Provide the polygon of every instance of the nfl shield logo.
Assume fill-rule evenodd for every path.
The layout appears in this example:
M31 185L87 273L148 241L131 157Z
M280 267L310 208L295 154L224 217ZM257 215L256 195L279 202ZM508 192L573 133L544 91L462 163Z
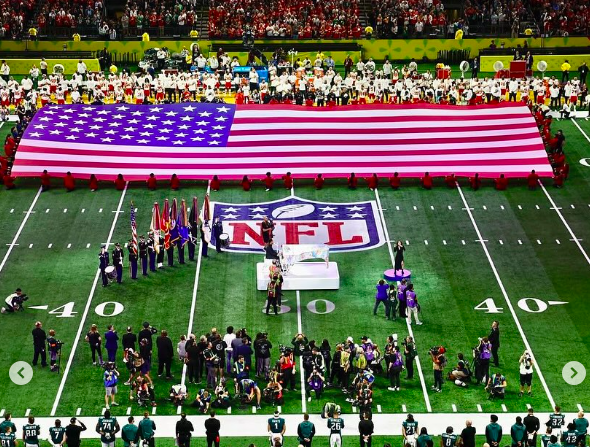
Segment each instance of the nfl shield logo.
M307 200L296 197L290 197L277 201L253 204L233 204L213 202L213 218L219 217L223 224L223 231L229 235L230 247L226 251L248 253L261 253L264 245L261 233L261 222L265 215L276 224L273 238L275 246L280 247L284 244L327 244L332 252L345 252L371 249L383 245L385 240L376 202L372 201L348 203L326 203Z

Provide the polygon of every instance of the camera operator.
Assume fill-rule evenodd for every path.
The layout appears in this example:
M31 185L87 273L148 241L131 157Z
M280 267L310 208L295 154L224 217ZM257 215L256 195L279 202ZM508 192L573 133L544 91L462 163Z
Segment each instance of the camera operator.
M527 395L528 393L529 397L532 393L532 380L534 361L532 357L528 351L524 351L523 355L522 355L519 360L520 386L519 398L523 396L525 387L528 387Z
M443 372L447 362L445 355L446 349L441 346L437 347L434 347L430 349L429 353L433 364L434 382L432 389L437 392L441 392L443 383Z
M35 329L32 330L33 341L34 349L34 357L32 363L33 366L36 366L38 361L39 356L41 356L41 366L43 367L47 366L46 357L46 353L45 346L47 338L45 331L42 328L42 324L39 320L35 324Z
M280 369L283 376L283 381L285 392L289 387L292 391L296 391L295 373L296 369L293 351L289 348L283 348L279 360Z
M489 380L490 376L489 369L490 363L492 345L489 341L487 336L479 339L479 343L476 349L478 359L476 371L476 380L481 383L486 384Z
M256 360L256 377L267 378L270 371L270 352L272 348L272 343L268 339L268 334L265 332L260 334L260 338L258 336L254 343L254 348Z
M139 340L147 339L147 347L148 345L150 351L152 351L153 347L153 342L152 337L159 331L154 327L150 326L149 321L148 323L147 321L143 323L143 329L139 332L138 337ZM151 357L150 360L151 362Z
M471 372L467 363L464 359L464 355L461 353L457 353L458 360L457 364L453 370L449 374L448 378L455 383L455 385L462 387L467 387L467 383L471 376Z
M105 390L105 402L107 411L110 408L109 403L110 399L110 405L115 406L120 405L115 401L115 397L117 393L117 386L119 374L113 362L107 362L105 365L105 370L103 374L103 379Z
M404 348L405 365L407 373L406 378L410 380L413 379L414 369L414 360L417 356L417 352L416 345L414 341L412 336L407 336L404 340L403 344Z
M63 342L55 338L55 330L51 329L49 331L49 336L47 339L47 343L50 356L50 368L51 372L58 372L57 357L59 355L61 355L61 349Z
M492 377L490 377L487 385L486 390L490 393L489 398L491 400L497 397L504 399L505 393L505 389L507 385L506 379L500 372L496 372Z
M1 313L13 313L17 311L21 311L24 310L23 303L24 301L28 300L28 296L25 294L23 294L21 289L17 288L15 292L7 297L5 300L5 306L1 308Z

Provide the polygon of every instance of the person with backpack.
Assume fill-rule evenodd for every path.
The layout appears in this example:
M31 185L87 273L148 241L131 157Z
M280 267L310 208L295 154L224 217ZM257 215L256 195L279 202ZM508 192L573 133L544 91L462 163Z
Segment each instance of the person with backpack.
M388 371L390 379L390 385L388 388L389 391L400 391L400 375L403 368L403 363L401 354L399 346L395 346L393 354L390 362Z

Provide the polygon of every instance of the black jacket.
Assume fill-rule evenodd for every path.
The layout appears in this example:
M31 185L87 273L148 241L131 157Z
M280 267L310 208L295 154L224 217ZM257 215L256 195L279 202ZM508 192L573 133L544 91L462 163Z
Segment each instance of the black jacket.
M176 422L176 431L177 437L181 440L185 440L190 438L194 429L193 425L188 419L184 418Z
M32 330L33 342L34 346L37 347L41 348L45 347L45 343L47 338L44 330L40 328L36 328Z
M166 336L160 336L156 339L156 343L158 350L158 359L169 359L173 357L174 353L172 342L170 338Z
M219 420L214 418L210 418L205 421L204 425L206 430L206 433L207 437L214 438L218 436L219 436L220 424Z

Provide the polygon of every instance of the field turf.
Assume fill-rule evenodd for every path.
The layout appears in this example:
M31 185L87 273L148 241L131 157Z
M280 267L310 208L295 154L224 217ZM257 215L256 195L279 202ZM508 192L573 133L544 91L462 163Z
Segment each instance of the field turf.
M357 342L365 334L382 348L388 334L397 333L400 339L409 333L405 320L386 321L382 313L372 316L374 285L392 262L388 244L363 252L331 254L341 273L341 290L285 292L284 303L291 310L277 317L262 314L265 293L256 291L256 266L262 255L210 252L210 258L164 269L132 282L126 269L124 283L103 289L97 279L97 255L101 243L125 242L130 238L129 209L131 200L137 209L138 231L144 234L149 228L153 202L197 196L200 204L207 190L206 182L184 182L179 192L170 191L164 181L158 190L150 193L143 184L130 184L124 195L106 184L93 193L82 182L74 193L66 193L57 179L52 190L40 194L36 180L19 180L15 191L0 191L0 297L4 297L20 286L31 298L25 305L48 307L0 317L3 339L0 348L4 378L0 383L0 408L22 417L27 410L38 416L82 414L96 417L105 405L101 369L93 366L84 336L93 322L103 331L112 323L121 335L129 324L137 330L145 320L169 333L175 345L181 333L205 334L214 326L223 331L229 325L248 328L250 335L266 330L273 345L273 359L277 359L279 343L288 344L299 329L318 342L327 337L333 347L351 335ZM504 405L509 412L524 412L529 404L539 411L549 411L553 402L570 413L590 406L588 382L572 387L562 379L562 366L575 359L590 368L587 291L590 285L590 225L590 168L578 162L589 155L590 123L556 121L553 130L563 129L567 138L566 153L572 169L564 189L553 189L550 180L543 180L546 190L529 191L524 181L511 180L508 192L496 192L489 181L475 193L461 180L461 190L447 189L441 180L431 192L420 189L415 181L405 181L397 192L383 184L376 193L364 187L352 192L336 180L318 192L306 181L297 182L294 191L297 197L331 203L373 200L380 204L389 239L407 241L406 261L422 306L423 327L412 326L420 357L422 374L403 382L400 393L388 392L386 378L378 377L374 398L374 412L503 412L502 401L488 401L481 385L461 389L446 381L443 393L432 392L432 366L426 353L431 346L446 345L452 365L459 351L469 355L478 338L488 334L492 320L498 319L501 330L500 369L509 383ZM33 352L30 332L38 319L48 331L51 327L65 343L61 360L62 376L36 366L33 380L26 386L14 386L7 376L9 366L17 360L31 361ZM211 200L229 203L259 203L288 197L290 192L280 188L267 192L259 185L247 194L236 185L224 184L220 192L211 192ZM319 412L325 400L339 402L347 414L353 411L338 389L328 389L320 401L302 399L300 391L286 393L283 413ZM518 360L528 343L540 368L535 372L532 397L518 397ZM180 382L182 366L175 360L172 382L155 376L158 415L176 414L176 409L165 401L170 385ZM112 410L115 415L127 414L127 387L119 384L121 406ZM314 300L327 300L336 305L331 313L318 305L314 314L307 306ZM473 309L486 300L502 310L496 313ZM234 407L232 414L251 413L251 409ZM262 413L272 413L273 408L263 404ZM188 390L193 396L199 387L191 385Z

